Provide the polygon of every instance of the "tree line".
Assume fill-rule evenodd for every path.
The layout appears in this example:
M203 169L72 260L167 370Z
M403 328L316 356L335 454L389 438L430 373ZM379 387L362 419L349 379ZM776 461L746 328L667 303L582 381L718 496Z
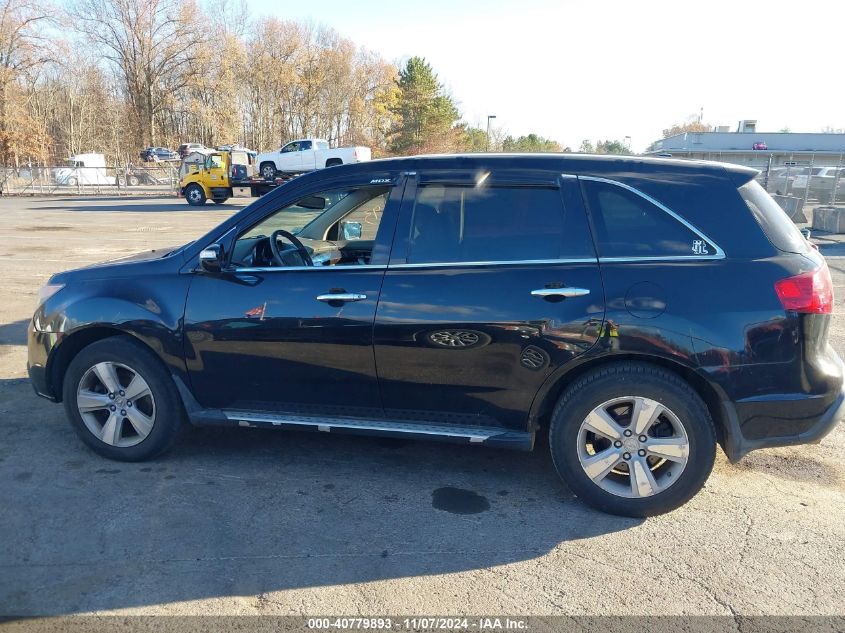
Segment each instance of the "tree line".
M534 134L514 138L498 127L489 132L463 122L458 106L424 58L414 56L399 67L325 26L267 17L251 20L243 0L209 0L201 6L194 0L68 0L62 5L51 5L48 0L0 0L0 163L11 167L30 163L55 164L78 152L96 151L121 164L138 160L138 151L145 146L175 146L182 142L198 142L209 146L237 143L259 150L275 148L293 138L315 135L338 145L358 144L372 146L375 156L466 151L572 151L569 147ZM593 145L585 140L580 149L611 153L627 153L627 148L616 140Z

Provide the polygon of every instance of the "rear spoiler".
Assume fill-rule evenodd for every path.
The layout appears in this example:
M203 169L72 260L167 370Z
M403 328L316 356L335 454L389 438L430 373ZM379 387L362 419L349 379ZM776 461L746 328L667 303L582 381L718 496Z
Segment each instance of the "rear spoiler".
M743 166L728 164L723 164L724 167L729 177L737 188L738 188L755 178L761 173L759 170Z

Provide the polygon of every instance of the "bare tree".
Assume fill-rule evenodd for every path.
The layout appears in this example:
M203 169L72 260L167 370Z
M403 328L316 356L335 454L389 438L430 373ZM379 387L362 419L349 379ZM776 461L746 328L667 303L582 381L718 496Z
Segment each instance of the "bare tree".
M113 63L125 85L126 95L136 122L138 142L153 144L157 143L156 117L161 114L171 97L187 85L191 76L190 72L199 44L206 39L202 23L197 23L191 16L203 15L193 1L175 0L70 0L69 12L75 21L76 29L101 51L105 59Z
M24 88L19 82L25 80L27 74L50 60L48 45L40 29L50 18L51 8L47 3L34 0L0 0L0 160L17 164L19 155L23 152L31 151L32 134L38 123L29 119L25 101L26 97Z

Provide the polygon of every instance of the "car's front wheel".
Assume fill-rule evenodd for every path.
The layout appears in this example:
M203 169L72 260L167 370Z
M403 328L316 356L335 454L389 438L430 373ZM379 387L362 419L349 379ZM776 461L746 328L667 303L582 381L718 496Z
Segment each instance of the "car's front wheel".
M199 185L191 184L185 190L184 195L187 202L192 206L203 206L206 202L207 199L204 190Z
M662 368L642 363L626 362L597 369L583 376L565 390L553 412L550 430L550 445L555 468L578 498L603 511L624 516L643 517L661 514L677 508L693 497L703 486L712 469L715 457L716 437L712 420L707 407L695 391L677 375Z
M151 458L169 448L177 436L183 422L183 410L174 383L157 358L144 346L128 337L118 336L98 341L83 349L71 362L66 372L63 387L63 399L67 415L80 438L97 453L109 458L124 461L138 461Z

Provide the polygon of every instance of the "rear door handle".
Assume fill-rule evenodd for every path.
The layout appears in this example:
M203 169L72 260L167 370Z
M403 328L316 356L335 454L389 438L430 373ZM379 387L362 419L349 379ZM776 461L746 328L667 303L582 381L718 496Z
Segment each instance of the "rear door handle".
M590 294L590 290L588 289L575 287L563 287L559 288L543 288L530 291L532 296L544 298L553 297L578 297Z
M352 293L341 292L343 293L331 293L319 295L315 298L319 301L328 303L337 302L353 302L365 300L368 297L364 294Z

